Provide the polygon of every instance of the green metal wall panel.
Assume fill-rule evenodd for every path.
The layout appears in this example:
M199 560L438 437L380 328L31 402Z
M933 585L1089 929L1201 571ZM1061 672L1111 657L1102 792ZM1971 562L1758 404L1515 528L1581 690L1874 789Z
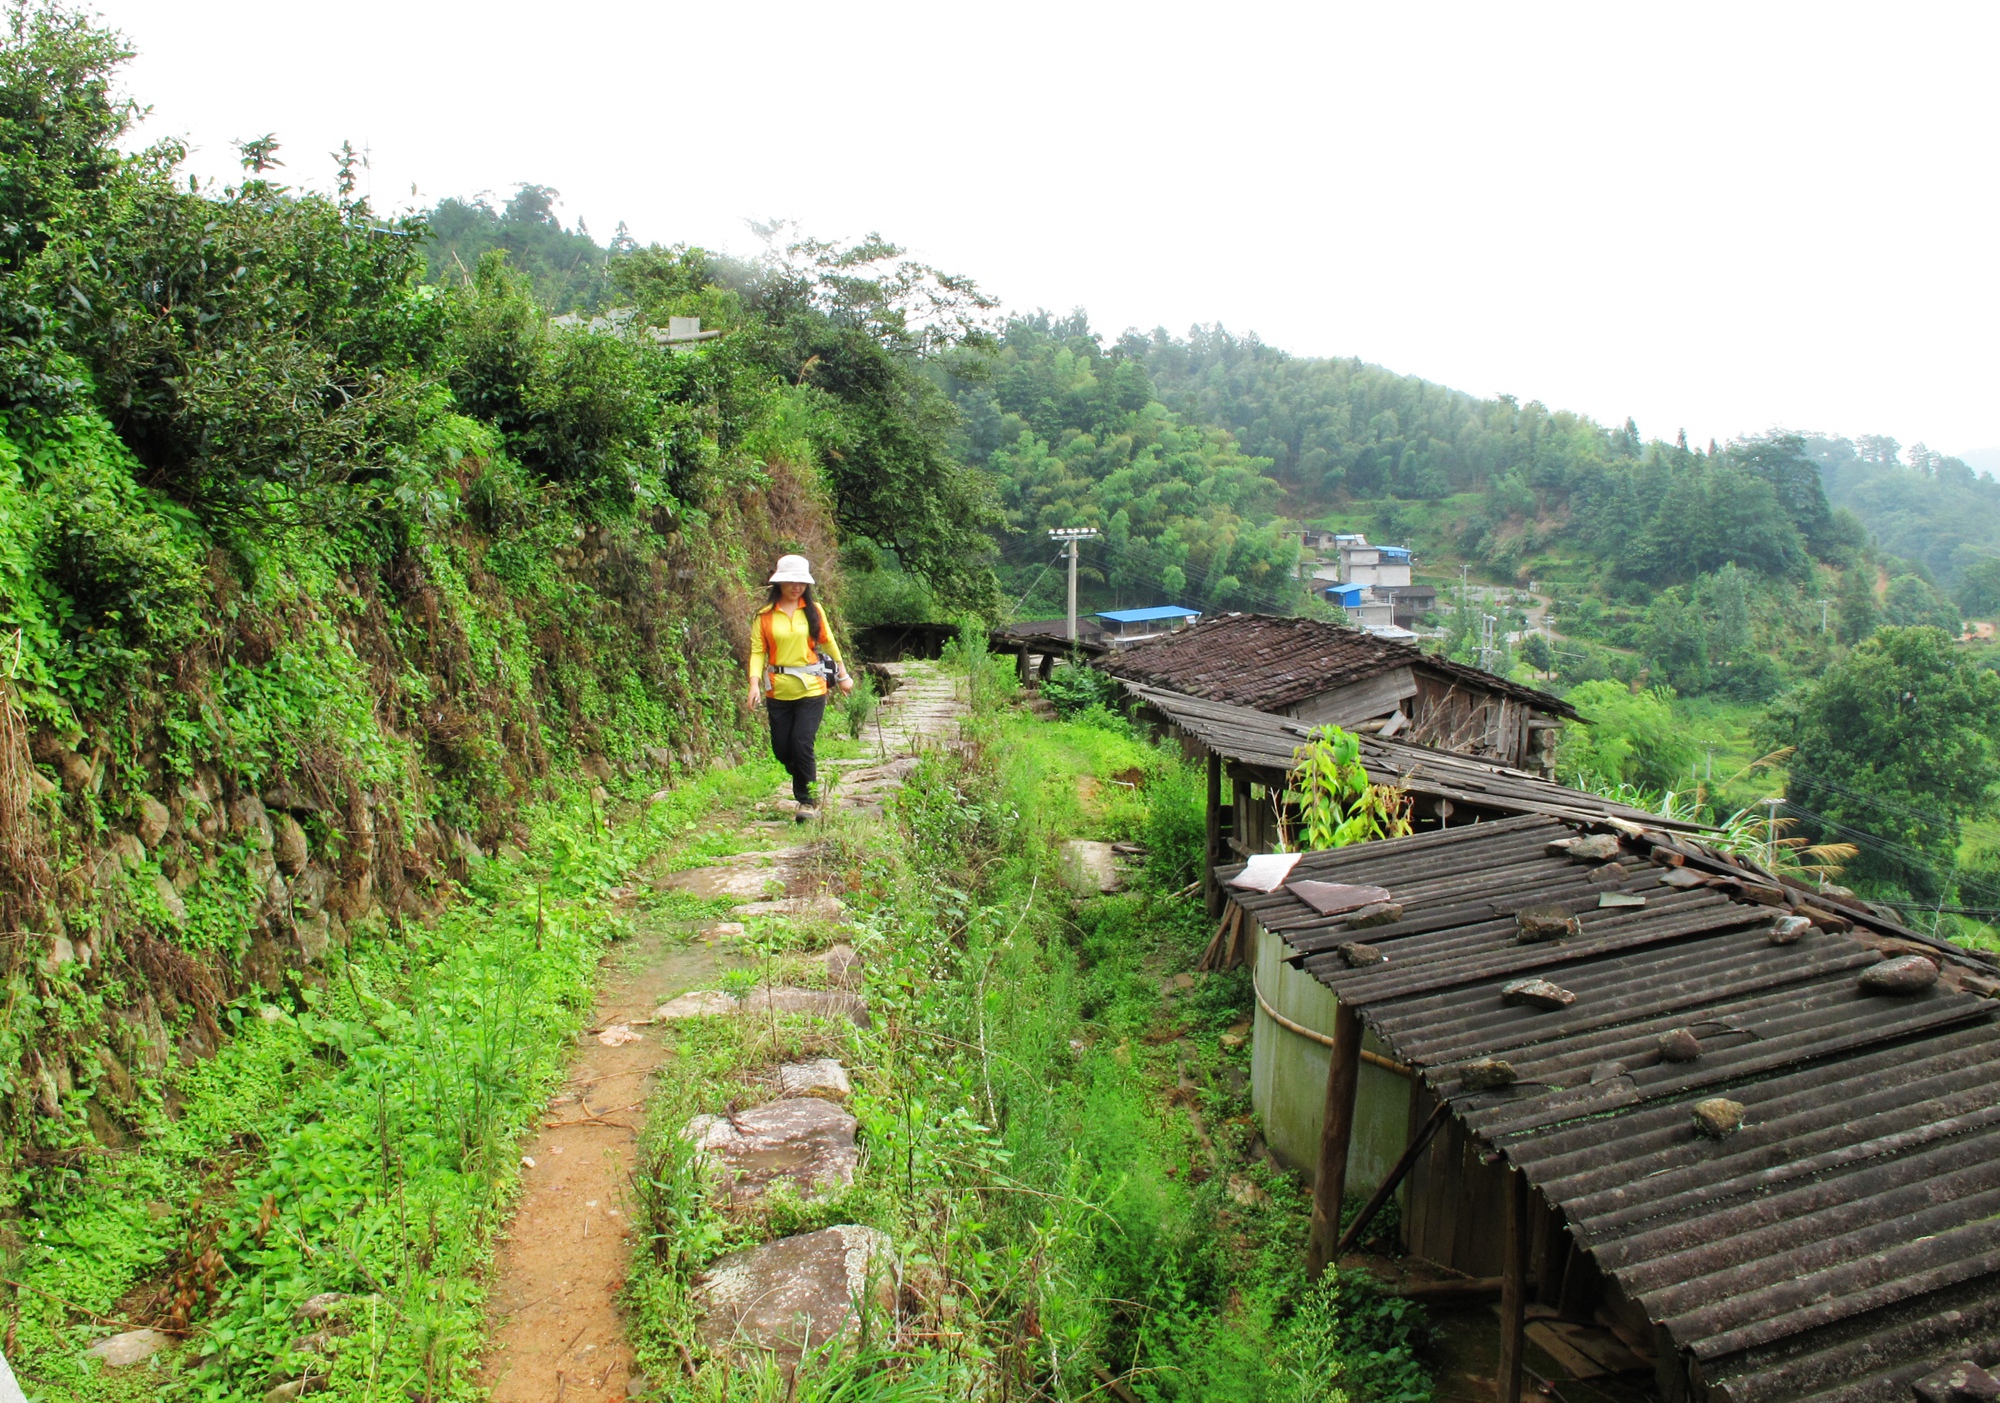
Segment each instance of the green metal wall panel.
M1252 1098L1264 1138L1281 1163L1313 1179L1323 1118L1329 1048L1278 1025L1259 1006L1254 1020ZM1366 1062L1359 1072L1354 1138L1350 1153L1347 1188L1370 1192L1392 1168L1408 1143L1410 1086L1406 1077ZM1331 1034L1338 1000L1311 975L1285 965L1283 940L1258 927L1252 968L1263 999L1287 1019L1323 1034ZM1364 1048L1385 1051L1373 1033L1364 1035Z

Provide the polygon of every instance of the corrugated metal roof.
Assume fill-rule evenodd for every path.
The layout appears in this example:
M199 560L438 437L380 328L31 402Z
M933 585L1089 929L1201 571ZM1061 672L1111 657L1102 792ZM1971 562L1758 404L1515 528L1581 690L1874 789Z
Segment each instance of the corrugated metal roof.
M1591 793L1569 789L1530 773L1448 751L1408 745L1364 735L1359 737L1363 761L1374 783L1404 788L1419 796L1448 799L1459 810L1506 814L1539 813L1581 819L1615 818L1691 832L1699 826L1664 819ZM1120 678L1128 694L1215 755L1255 768L1285 773L1295 765L1295 750L1307 740L1311 727L1269 712L1192 697Z
M1520 1168L1625 1292L1665 1332L1710 1395L1734 1403L1906 1401L1913 1381L1954 1360L2000 1357L2000 1001L2000 966L1664 833L1623 835L1620 873L1549 849L1583 827L1533 815L1302 857L1291 878L1386 886L1403 909L1398 922L1352 933L1286 891L1230 894L1416 1071L1484 1144ZM1859 976L1889 955L1926 951L1942 968L1935 986L1903 996L1867 992ZM1515 912L1551 902L1576 916L1581 932L1557 941L1522 944ZM1568 1007L1550 1012L1502 1001L1500 985L1530 975L1575 995ZM1719 1141L1697 1133L1690 1107L1711 1096L1746 1106L1742 1127ZM1518 1081L1502 1091L1468 1091L1461 1070L1476 1057L1508 1061ZM1816 928L1796 944L1773 943L1773 920L1798 907L1852 933ZM1658 1039L1680 1028L1695 1033L1701 1054L1687 1063L1664 1060ZM1353 968L1338 947L1358 939L1387 959ZM1599 907L1606 891L1644 899L1644 906Z
M1229 614L1205 619L1188 629L1135 645L1104 665L1116 675L1206 699L1273 710L1407 665L1476 689L1512 697L1550 715L1575 717L1575 709L1557 697L1422 651L1413 645L1378 637L1341 625L1303 618L1252 614Z
M1179 618L1200 618L1200 611L1177 606L1156 606L1147 608L1111 611L1098 611L1097 617L1123 623L1130 622L1143 622Z

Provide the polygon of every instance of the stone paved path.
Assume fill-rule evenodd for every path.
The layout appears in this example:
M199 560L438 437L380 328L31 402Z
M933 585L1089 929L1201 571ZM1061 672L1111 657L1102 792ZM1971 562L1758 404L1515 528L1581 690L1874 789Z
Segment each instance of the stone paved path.
M938 671L934 663L908 662L887 665L899 684L881 704L875 721L860 738L874 753L866 758L828 762L822 766L822 789L830 789L837 809L850 813L880 813L882 800L908 777L924 747L957 741L963 708L954 679Z
M481 1377L496 1403L626 1399L633 1361L617 1306L630 1252L626 1184L651 1082L666 1060L655 1027L678 1017L733 1016L773 1007L865 1022L866 1003L847 987L860 984L854 950L843 943L827 953L832 990L765 989L741 1001L714 988L720 973L742 961L733 950L746 918L784 914L838 922L843 908L837 897L815 888L809 845L757 850L663 878L660 884L736 902L731 920L704 922L691 943L673 929L648 929L607 958L592 1028L523 1165L524 1194L497 1257L489 1304L489 1341ZM703 1285L714 1308L704 1331L718 1348L731 1340L792 1353L804 1342L841 1327L854 1293L882 1291L881 1262L887 1247L873 1231L848 1225L769 1244L720 1260ZM793 1177L806 1187L852 1174L850 1117L821 1102L803 1108L784 1096L824 1096L830 1082L846 1093L846 1071L832 1062L787 1068L796 1085L773 1079L775 1110L733 1126L710 1118L700 1130L713 1151L739 1162L761 1159L760 1171L740 1178ZM928 663L891 664L899 682L863 739L873 742L874 757L821 765L839 812L870 816L905 779L925 747L956 741L961 707L953 680ZM812 830L751 821L742 830L755 844L808 837Z

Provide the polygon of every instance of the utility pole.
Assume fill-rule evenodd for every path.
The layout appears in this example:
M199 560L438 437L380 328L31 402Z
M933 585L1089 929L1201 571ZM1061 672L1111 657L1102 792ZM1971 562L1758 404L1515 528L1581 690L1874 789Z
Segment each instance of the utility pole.
M1078 547L1080 541L1097 538L1100 533L1094 528L1051 528L1049 535L1051 539L1067 545L1068 562L1067 617L1067 637L1073 643L1077 638L1077 591Z
M1826 635L1828 631L1828 608L1831 601L1824 599L1814 601L1822 608L1822 636Z
M1767 871L1776 874L1775 858L1776 825L1778 808L1784 802L1782 797L1770 797L1763 801L1767 807L1766 861L1765 866Z

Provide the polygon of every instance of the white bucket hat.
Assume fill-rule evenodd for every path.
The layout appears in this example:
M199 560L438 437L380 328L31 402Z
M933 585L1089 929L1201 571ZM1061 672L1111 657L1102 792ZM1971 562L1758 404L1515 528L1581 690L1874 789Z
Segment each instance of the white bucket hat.
M774 584L795 582L810 585L815 584L808 559L800 554L781 556L768 583Z

